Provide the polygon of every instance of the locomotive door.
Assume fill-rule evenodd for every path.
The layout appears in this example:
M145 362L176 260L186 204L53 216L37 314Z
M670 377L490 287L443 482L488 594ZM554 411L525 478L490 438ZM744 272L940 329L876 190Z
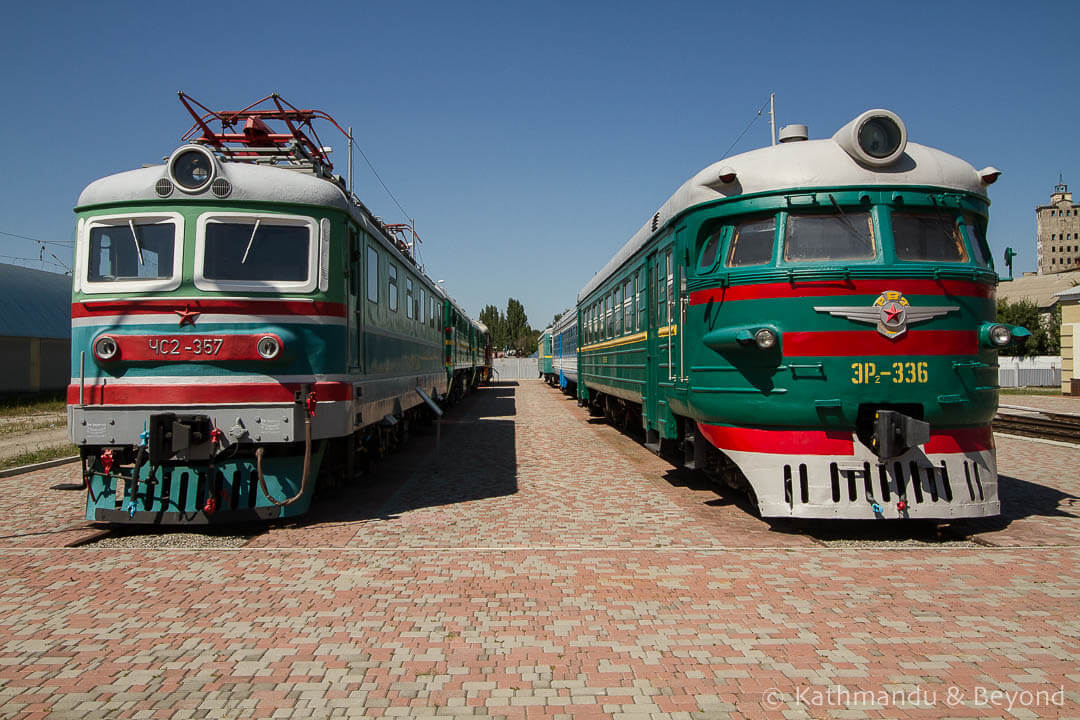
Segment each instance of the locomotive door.
M672 327L669 336L672 341L671 377L680 398L684 403L689 385L686 364L685 328L688 302L687 284L688 254L686 247L686 229L683 225L676 230L672 252L669 256L672 260L673 266L669 271L669 280L668 294Z
M361 235L358 229L350 224L348 228L348 239L349 264L347 321L348 333L348 342L347 355L349 369L363 372L363 288L364 273L362 265L362 254Z

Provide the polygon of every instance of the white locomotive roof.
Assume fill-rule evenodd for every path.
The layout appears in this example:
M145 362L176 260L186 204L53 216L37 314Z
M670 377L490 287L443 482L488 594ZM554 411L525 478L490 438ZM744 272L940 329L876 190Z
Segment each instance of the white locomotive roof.
M220 162L216 176L228 179L233 186L229 201L255 201L282 202L335 207L348 211L350 204L344 191L333 183L310 174L277 167L234 162ZM155 192L155 183L160 179L168 176L166 165L158 165L111 175L92 182L80 193L77 208L104 203L118 203L144 200L160 202L164 199ZM208 186L202 193L187 193L176 188L168 199L179 200L203 198L216 200Z
M579 303L641 249L655 233L654 226L659 233L670 220L689 208L712 201L757 193L824 187L891 185L932 186L986 196L986 186L973 166L961 159L937 149L908 142L904 153L897 161L886 167L874 168L861 165L833 138L784 143L739 154L708 166L682 185L667 201L590 281L577 296ZM736 180L728 184L720 182L721 171L736 173Z

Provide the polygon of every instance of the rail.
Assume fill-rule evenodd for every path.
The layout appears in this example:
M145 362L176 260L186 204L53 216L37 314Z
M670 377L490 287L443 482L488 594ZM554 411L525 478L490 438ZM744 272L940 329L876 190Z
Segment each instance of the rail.
M1022 406L1000 405L992 424L995 431L1036 438L1049 439L1080 445L1080 413L1056 412Z

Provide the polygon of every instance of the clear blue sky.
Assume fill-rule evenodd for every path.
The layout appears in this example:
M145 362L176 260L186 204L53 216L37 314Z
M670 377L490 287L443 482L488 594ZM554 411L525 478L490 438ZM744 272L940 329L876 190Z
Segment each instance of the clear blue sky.
M911 140L956 154L978 168L992 164L1004 172L991 190L990 241L1000 272L1005 245L1018 249L1017 271L1035 269L1035 206L1046 202L1059 174L1080 193L1077 5L1051 2L559 2L394 2L127 3L8 3L4 14L2 127L8 165L0 194L0 255L38 258L39 246L9 234L70 243L73 233L72 208L82 187L97 177L159 161L176 147L191 121L175 96L180 88L212 108L237 108L274 91L299 107L319 107L353 128L359 144L420 231L425 265L475 317L488 302L504 310L509 296L522 300L533 327L543 327L687 177L720 158L774 91L778 124L808 123L811 137L826 137L865 108L888 107L905 119ZM354 162L357 195L387 221L403 222L403 215L359 157ZM769 144L768 120L762 116L732 152ZM347 164L342 138L322 133L342 174ZM71 266L71 247L52 244L49 249Z

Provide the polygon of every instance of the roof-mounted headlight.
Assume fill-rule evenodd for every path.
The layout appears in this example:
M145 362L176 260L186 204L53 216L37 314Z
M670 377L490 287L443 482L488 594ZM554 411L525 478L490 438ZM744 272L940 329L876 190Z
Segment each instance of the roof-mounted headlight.
M171 157L168 164L169 175L184 192L193 193L201 192L207 188L215 177L216 169L216 163L212 154L208 149L198 146L190 145L179 149Z
M906 148L907 136L905 125L895 113L882 109L867 110L838 131L832 138L850 155L862 164L874 167L883 167L893 163L901 156Z

